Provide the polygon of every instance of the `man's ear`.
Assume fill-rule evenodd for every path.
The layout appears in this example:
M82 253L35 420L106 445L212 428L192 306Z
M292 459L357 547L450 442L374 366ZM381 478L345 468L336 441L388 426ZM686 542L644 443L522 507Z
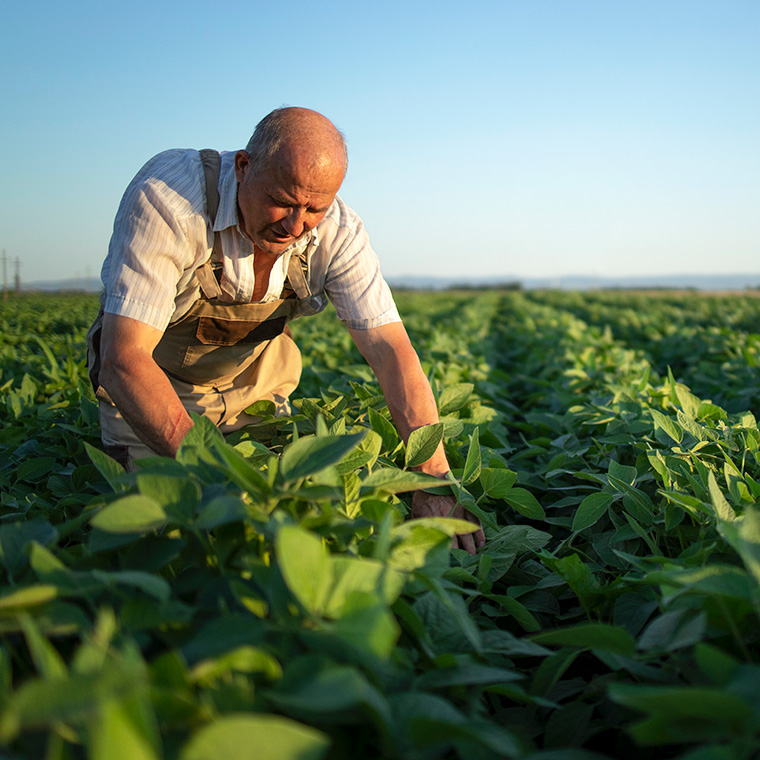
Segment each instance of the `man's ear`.
M247 172L250 167L250 157L246 150L239 150L235 155L234 164L235 162L235 172L237 180L239 183L243 181Z

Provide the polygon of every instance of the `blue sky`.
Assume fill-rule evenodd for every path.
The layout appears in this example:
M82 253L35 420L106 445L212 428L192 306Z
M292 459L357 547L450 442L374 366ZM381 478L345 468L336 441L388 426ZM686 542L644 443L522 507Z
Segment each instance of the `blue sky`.
M3 171L0 175L0 247L21 260L24 280L98 275L121 194L134 173L151 155L170 147L242 148L260 117L279 105L303 105L325 113L347 134L351 166L340 195L362 215L387 277L397 280L407 274L492 277L760 272L760 3L755 1L583 0L348 2L133 1L128 3L34 0L2 0L0 12Z

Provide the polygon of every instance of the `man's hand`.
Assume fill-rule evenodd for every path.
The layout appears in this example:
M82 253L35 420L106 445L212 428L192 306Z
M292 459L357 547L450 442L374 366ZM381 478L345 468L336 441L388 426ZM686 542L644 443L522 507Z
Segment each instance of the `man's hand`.
M451 496L436 495L421 491L416 491L413 496L411 513L412 518L433 517L450 517L471 522L479 526L477 531L473 533L456 535L452 540L452 548L461 547L469 553L474 555L479 547L483 546L485 542L484 532L477 518L469 512Z

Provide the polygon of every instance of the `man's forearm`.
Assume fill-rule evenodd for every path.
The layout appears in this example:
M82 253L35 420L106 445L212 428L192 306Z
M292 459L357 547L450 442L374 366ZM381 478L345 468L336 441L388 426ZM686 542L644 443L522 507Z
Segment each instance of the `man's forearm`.
M352 336L376 375L395 425L402 439L407 442L411 433L415 430L439 421L437 406L432 390L418 358L401 323L396 323L366 332L351 330ZM431 459L415 469L441 477L450 470L442 442Z
M100 381L111 397L124 418L138 437L159 455L174 456L181 442L193 424L166 375L153 361L146 358L141 361L133 361L128 366L112 363L104 363Z

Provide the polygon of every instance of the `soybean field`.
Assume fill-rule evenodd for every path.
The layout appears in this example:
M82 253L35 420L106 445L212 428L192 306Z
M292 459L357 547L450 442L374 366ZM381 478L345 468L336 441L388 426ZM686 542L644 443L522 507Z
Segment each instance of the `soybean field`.
M23 295L0 302L0 755L3 760L353 760L677 758L684 760L749 760L760 757L760 435L760 300L751 294L475 291L397 292L396 300L437 398L441 421L400 441L374 377L331 310L291 325L306 364L290 417L275 417L268 402L254 406L261 421L226 439L200 418L173 459L148 458L133 476L100 451L97 412L85 365L85 333L97 310L96 296ZM406 521L414 488L446 488L482 520L488 543L474 556L449 546L458 522L446 518ZM454 476L447 484L414 472L443 438Z

